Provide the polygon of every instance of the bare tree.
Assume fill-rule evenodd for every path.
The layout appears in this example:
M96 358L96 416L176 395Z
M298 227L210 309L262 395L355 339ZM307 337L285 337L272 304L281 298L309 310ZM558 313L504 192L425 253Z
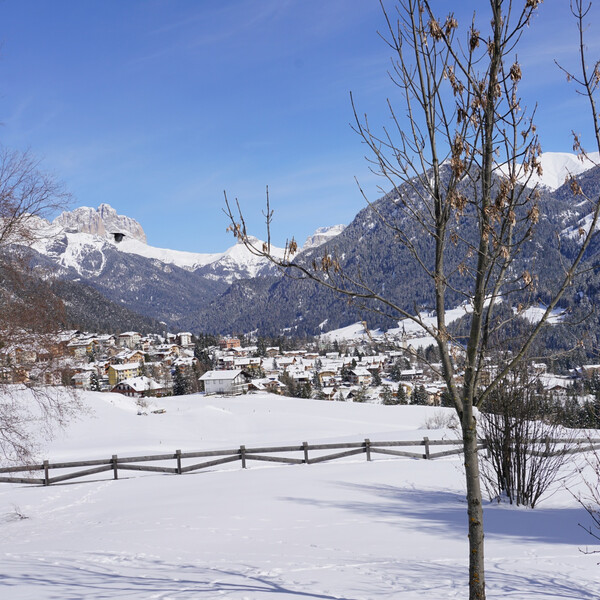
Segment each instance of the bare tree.
M53 426L64 424L81 406L74 395L51 387L58 375L58 329L64 322L64 307L61 301L52 294L48 283L29 270L27 252L23 250L40 235L39 219L65 206L69 198L62 185L51 175L42 171L38 162L30 153L0 149L0 456L5 459L24 460L30 458L36 447L36 442L50 434Z
M512 504L527 506L533 508L554 482L561 477L561 470L568 455L566 445L565 430L550 411L552 399L545 391L537 378L530 373L527 364L521 363L504 378L490 395L483 408L479 420L486 446L487 456L481 463L482 478L490 496L500 499L504 497Z
M421 306L404 307L382 289L374 288L362 272L346 270L337 254L326 247L321 258L309 264L293 259L298 246L293 238L287 243L283 260L271 255L271 226L273 217L267 189L266 241L261 247L252 242L241 210L224 199L233 234L255 254L266 257L285 270L314 281L384 315L413 320L436 341L442 365L440 374L460 421L464 454L468 515L470 600L485 599L483 512L475 413L523 359L578 272L598 221L600 206L597 198L587 198L575 178L570 179L573 194L590 209L590 228L581 228L578 248L570 259L563 258L541 319L535 323L522 321L515 336L515 321L526 307L538 303L536 271L520 259L527 244L533 240L543 210L532 176L541 173L540 146L533 121L521 105L517 87L523 74L515 51L541 0L490 0L483 23L490 23L488 32L479 31L475 17L462 31L454 15L439 19L434 13L429 0L401 0L394 19L382 5L386 28L382 36L393 54L390 76L397 89L400 109L388 99L391 126L375 129L355 108L355 129L370 150L372 171L383 178L382 191L391 190L383 200L393 204L394 211L384 211L380 203L370 203L373 212L390 231L407 256L427 279L436 319L434 327L423 320ZM596 145L600 148L599 122L594 99L600 77L598 65L587 66L583 40L583 22L586 12L580 0L574 0L573 11L579 25L580 75L569 74L588 103ZM450 331L446 312L448 295L460 296L471 309L464 337L460 339ZM492 356L504 365L490 374L487 360ZM584 156L579 139L575 139L575 148Z
M30 152L23 152L4 148L0 148L0 248L11 242L22 244L35 238L36 232L34 225L37 218L46 216L65 206L70 199L70 195L66 192L63 186L53 175L43 171L38 160L33 157Z

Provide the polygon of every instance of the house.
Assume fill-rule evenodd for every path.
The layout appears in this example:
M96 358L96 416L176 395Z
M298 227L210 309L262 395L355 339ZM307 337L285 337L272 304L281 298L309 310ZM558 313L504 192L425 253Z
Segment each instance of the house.
M76 389L89 390L91 389L92 380L92 376L96 369L87 369L74 374L71 379L71 383Z
M370 385L372 378L372 376L369 370L363 367L357 367L351 370L350 369L349 378L350 382L354 385Z
M143 362L145 359L145 354L143 351L139 350L135 350L129 354L127 358L127 362Z
M140 376L142 371L142 367L141 363L126 363L124 364L109 365L108 370L109 385L112 387L123 380Z
M335 370L323 370L316 373L322 386L326 385L330 382L337 376L338 372Z
M118 336L118 345L123 347L127 347L132 349L136 347L141 341L141 335L137 332L130 331L122 333Z
M248 372L255 372L261 370L261 361L260 357L247 357L243 358L235 358L233 362L233 369L240 369L244 370Z
M152 379L144 376L139 376L121 381L111 389L111 392L119 393L129 397L139 398L148 397L156 397L164 395L166 390L162 386Z
M236 369L231 370L215 371L208 371L198 379L203 382L206 394L229 394L234 395L244 393L247 389L246 380L243 374L242 370Z
M193 346L192 335L190 332L180 332L176 336L180 346L184 347Z
M90 352L92 347L88 340L81 340L75 339L67 344L67 347L70 354L76 358L82 358L86 357L87 353Z
M3 362L8 362L9 364L16 365L32 364L36 362L37 358L37 352L31 343L26 345L14 345L1 347L0 358Z
M324 398L328 400L332 400L334 399L337 392L338 392L338 388L335 386L325 386L321 388L321 393Z
M272 393L279 394L285 389L285 385L276 379L264 378L254 379L249 382L248 390L251 391L268 392Z
M224 338L220 340L219 341L219 346L223 349L228 349L237 347L241 347L241 344L239 339L238 338L228 337L229 338Z
M405 369L401 370L400 376L402 381L412 381L423 376L423 369L410 368L412 369Z

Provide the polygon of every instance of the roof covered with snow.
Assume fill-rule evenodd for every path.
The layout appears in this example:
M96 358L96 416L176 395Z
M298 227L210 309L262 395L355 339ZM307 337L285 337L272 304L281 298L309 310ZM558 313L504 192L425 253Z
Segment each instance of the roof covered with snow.
M214 371L210 370L203 374L199 379L202 381L213 381L232 380L236 378L242 374L242 370L226 370Z

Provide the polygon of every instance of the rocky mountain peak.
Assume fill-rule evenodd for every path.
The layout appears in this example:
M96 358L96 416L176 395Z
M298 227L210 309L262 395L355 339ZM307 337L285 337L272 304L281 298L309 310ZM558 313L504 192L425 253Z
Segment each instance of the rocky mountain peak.
M112 241L120 241L124 236L133 238L146 244L146 235L141 225L133 218L118 214L116 210L108 204L103 203L96 209L89 207L79 207L74 210L62 213L52 222L68 230L91 234L106 238Z
M321 227L316 230L314 234L308 236L302 248L302 251L318 247L330 241L335 237L343 232L346 227L345 225L340 224L328 227Z

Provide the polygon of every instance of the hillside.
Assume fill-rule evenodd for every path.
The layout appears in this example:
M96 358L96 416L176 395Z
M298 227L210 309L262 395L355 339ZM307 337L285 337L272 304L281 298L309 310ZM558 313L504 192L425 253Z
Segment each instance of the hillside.
M417 197L415 190L406 184L360 211L344 231L320 248L309 249L298 256L297 262L310 265L314 259L319 264L324 251L339 258L342 271L407 310L431 310L433 306L433 282L416 265L410 250L398 242L394 228L401 230L409 237L427 265L432 266L434 254L433 239L406 214L403 197ZM270 334L287 327L300 334L316 334L320 332L320 324L327 320L327 328L334 329L367 318L370 327L386 329L397 326L398 315L391 312L389 317L369 311L369 304L351 303L346 299L302 279L265 277L259 281L240 280L231 285L225 293L213 300L198 318L208 327L219 328L223 322L232 330L252 331L257 328L267 327ZM545 185L539 189L542 213L534 238L524 246L513 268L517 273L534 265L539 276L538 299L544 301L560 273L561 259L577 249L577 241L567 237L570 228L587 215L586 206L580 203L575 206L568 184L553 190ZM460 290L468 290L472 282L469 276L458 268L467 253L465 244L454 245L448 242L445 266L450 276L446 297L447 309L459 306L465 299ZM452 221L448 239L455 230L458 238L473 242L476 236L474 220L467 212L458 222ZM594 168L579 175L581 186L593 195L600 181L600 169ZM566 293L565 305L572 306L575 294L575 290ZM557 233L565 232L559 248L556 238ZM589 260L594 260L595 253L590 252Z
M1 593L12 600L66 598L196 599L229 598L234 600L313 599L381 600L390 598L447 600L466 597L466 509L459 458L430 461L376 458L368 464L361 456L321 465L275 466L253 462L245 472L236 463L189 475L132 475L115 482L103 473L84 483L38 487L0 484L0 517L4 529L0 545ZM432 437L453 432L423 430L424 421L437 409L336 403L263 396L208 398L197 396L159 401L166 414L138 416L134 401L117 395L88 393L84 398L91 412L45 448L44 455L54 460L183 450L236 447L241 444L337 440ZM595 600L600 586L596 557L579 552L591 540L578 525L587 518L568 491L560 487L534 511L490 503L485 505L488 599Z
M149 245L141 225L104 204L96 209L81 207L50 222L40 221L40 238L33 246L32 264L53 272L55 278L72 282L69 300L73 303L78 283L85 283L109 301L173 329L224 334L257 331L262 335L317 335L325 329L335 329L366 319L370 328L397 328L398 314L383 315L370 312L371 306L354 303L306 280L285 277L266 260L252 255L240 242L221 253L205 254L164 249ZM342 270L405 309L431 310L433 293L431 281L416 267L410 250L398 242L393 226L407 234L427 265L433 262L432 239L407 216L405 199L418 197L418 189L406 184L361 210L347 227L319 228L307 241L295 260L305 265L318 264L325 252L338 257ZM546 302L561 272L561 263L577 252L580 229L588 227L591 207L574 196L570 185L563 183L566 173L576 174L580 185L593 199L600 191L600 168L579 161L573 154L549 153L542 156L544 171L538 182L540 217L533 240L526 243L512 268L517 274L534 266L538 278L534 298L513 296L513 303ZM591 322L575 335L587 335L589 349L595 345L599 311L595 310L600 287L597 270L586 268L596 264L600 248L595 238L588 250L582 276L570 287L560 304L578 321L591 314ZM446 298L447 308L455 308L465 300L460 290L468 289L470 280L463 262L476 235L474 218L467 211L458 221L453 219L447 237L465 240L460 244L449 244L445 263L450 276ZM565 332L558 329L548 332L543 342L554 350L565 350ZM464 194L473 193L464 182ZM283 250L274 248L277 257Z

